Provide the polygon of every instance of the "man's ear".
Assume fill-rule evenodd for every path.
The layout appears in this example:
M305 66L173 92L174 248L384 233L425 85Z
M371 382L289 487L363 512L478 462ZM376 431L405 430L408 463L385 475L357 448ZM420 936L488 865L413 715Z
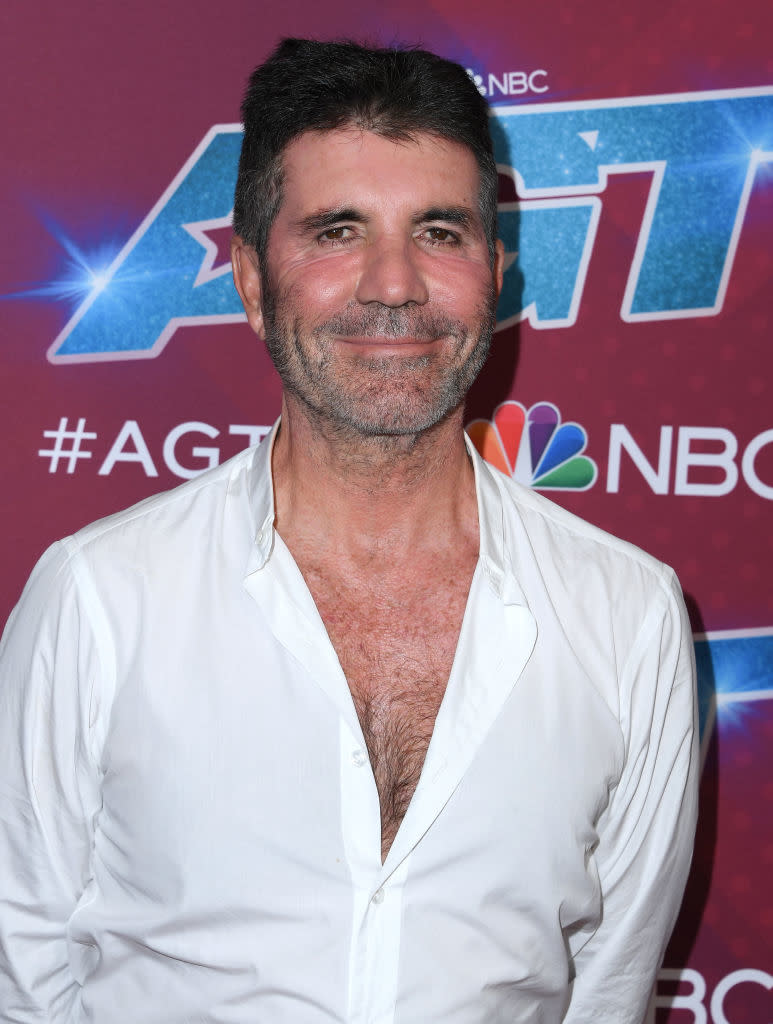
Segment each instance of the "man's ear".
M495 293L495 297L498 299L502 289L503 284L504 264L504 244L499 238L495 242L495 249L493 265L493 272Z
M265 340L262 306L262 297L261 278L258 257L254 248L244 243L240 236L234 235L231 241L231 259L234 282L247 316L248 321L253 330L261 339Z

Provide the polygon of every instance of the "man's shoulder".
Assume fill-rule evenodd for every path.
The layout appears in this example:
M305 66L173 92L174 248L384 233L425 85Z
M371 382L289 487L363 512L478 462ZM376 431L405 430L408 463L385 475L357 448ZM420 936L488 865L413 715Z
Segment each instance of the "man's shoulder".
M243 450L228 461L174 487L148 497L129 507L88 524L60 543L70 553L98 554L106 550L114 556L123 549L129 551L143 546L151 549L188 547L204 541L223 526L223 518L232 516L237 508L242 515L249 512L253 470L258 446Z
M661 591L670 595L678 585L674 572L669 566L633 543L612 534L569 511L544 495L516 481L490 465L486 464L485 470L493 481L501 497L503 510L511 543L522 549L524 539L545 573L551 574L551 569L566 587L586 590L593 580L605 583L605 589L629 591L633 588L650 592Z

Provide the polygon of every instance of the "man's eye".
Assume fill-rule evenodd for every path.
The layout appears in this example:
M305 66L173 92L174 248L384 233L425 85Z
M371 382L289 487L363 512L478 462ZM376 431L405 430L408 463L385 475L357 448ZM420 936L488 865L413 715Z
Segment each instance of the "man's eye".
M344 226L337 226L325 230L319 237L319 241L334 243L348 241L351 236L351 228Z
M431 227L426 230L426 235L431 242L442 244L454 243L458 241L457 237L453 232L448 229L440 227Z

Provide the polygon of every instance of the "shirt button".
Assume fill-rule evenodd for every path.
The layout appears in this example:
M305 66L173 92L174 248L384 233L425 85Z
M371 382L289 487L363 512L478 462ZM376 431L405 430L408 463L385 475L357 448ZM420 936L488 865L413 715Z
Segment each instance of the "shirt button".
M365 752L360 749L356 749L352 754L352 760L353 764L357 767L363 767L367 760L367 756Z
M376 891L372 897L371 902L376 905L382 904L384 900L384 892L381 888Z

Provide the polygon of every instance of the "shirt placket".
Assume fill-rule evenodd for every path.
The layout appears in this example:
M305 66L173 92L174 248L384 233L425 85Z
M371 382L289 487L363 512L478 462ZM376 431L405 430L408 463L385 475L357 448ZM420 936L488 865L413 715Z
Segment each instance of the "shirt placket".
M353 1024L389 1024L394 1020L401 935L403 889L408 867L407 858L390 871L381 864L381 829L378 795L367 752L359 737L345 720L341 718L340 731L341 821L345 850L352 881L352 930L351 934L348 1020Z

